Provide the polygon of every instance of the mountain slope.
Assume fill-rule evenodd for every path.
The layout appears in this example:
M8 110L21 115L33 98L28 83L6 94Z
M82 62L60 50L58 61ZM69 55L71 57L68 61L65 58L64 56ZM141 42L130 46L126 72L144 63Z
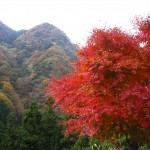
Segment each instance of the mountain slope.
M0 23L0 43L4 42L9 43L11 43L16 37L16 31L13 30L1 22Z
M24 33L19 36L14 42L14 43L18 48L22 49L26 49L30 51L41 50L45 50L49 48L54 45L58 45L64 48L68 54L69 56L71 53L71 51L75 51L75 46L71 43L69 39L64 32L59 29L53 25L52 25L48 23L44 23L40 25L38 25L36 26Z
M24 104L25 108L32 99L36 99L40 102L44 102L44 91L47 84L48 79L54 77L58 78L67 73L72 69L69 65L71 60L76 58L74 54L77 49L76 45L70 42L69 38L67 37L65 33L53 25L46 23L41 24L36 26L29 30L25 30L15 31L10 28L2 23L0 23L0 83L0 87L1 101L3 108L9 101L9 107L12 106L11 109L17 111L18 113L22 113ZM7 89L14 89L10 92L8 92ZM6 89L3 87L7 87Z

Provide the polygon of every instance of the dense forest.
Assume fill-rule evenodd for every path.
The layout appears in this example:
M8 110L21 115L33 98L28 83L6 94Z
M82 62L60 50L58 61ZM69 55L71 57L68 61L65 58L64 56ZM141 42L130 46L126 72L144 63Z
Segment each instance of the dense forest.
M148 92L149 86L149 57L150 25L149 20L138 20L137 24L140 34L132 36L116 28L108 30L93 30L93 35L88 40L86 45L77 52L79 47L71 42L65 33L53 25L46 23L33 27L32 29L15 31L0 21L0 149L3 150L131 150L146 150L150 149L149 136L149 113L148 113L150 93ZM125 104L117 99L127 100L125 99L138 99L139 105L132 105L136 102L129 103L130 110L124 108ZM129 140L132 133L136 141L136 133L138 138L136 145L133 145ZM136 120L138 113L148 120L144 121ZM140 82L141 85L132 89L133 82L136 83ZM128 118L124 111L131 112ZM143 95L137 94L142 91ZM69 65L73 62L74 66ZM132 117L133 113L137 115ZM101 101L102 98L105 102ZM137 72L138 76L135 75Z

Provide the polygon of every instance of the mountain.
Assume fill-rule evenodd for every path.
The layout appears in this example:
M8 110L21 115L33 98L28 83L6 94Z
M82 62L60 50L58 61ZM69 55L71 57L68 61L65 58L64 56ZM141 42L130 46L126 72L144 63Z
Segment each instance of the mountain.
M38 25L18 36L14 42L14 44L17 48L29 50L27 51L44 50L45 50L49 48L54 45L58 45L61 46L65 50L68 55L71 55L71 51L74 52L75 50L75 46L71 43L69 39L64 32L59 29L53 25L52 25L48 23L44 23L40 25Z
M62 44L68 40L66 35L60 30L54 26L50 24L46 23L43 23L43 24L36 26L26 32L18 37L15 41L15 44L21 45L21 46L30 50L35 50L46 49L50 47L53 43L60 43Z
M0 21L0 43L4 42L5 43L10 43L14 40L15 40L17 32L4 24Z
M29 102L33 99L36 99L42 104L44 100L44 91L47 85L49 79L54 77L58 78L69 72L73 68L69 66L70 62L76 58L74 54L77 49L77 46L71 42L65 33L55 26L48 23L44 23L36 26L28 30L24 30L16 31L1 22L0 23L0 107L6 107L11 111L15 111L19 114L23 112L24 108L28 106ZM5 111L7 109L1 109Z

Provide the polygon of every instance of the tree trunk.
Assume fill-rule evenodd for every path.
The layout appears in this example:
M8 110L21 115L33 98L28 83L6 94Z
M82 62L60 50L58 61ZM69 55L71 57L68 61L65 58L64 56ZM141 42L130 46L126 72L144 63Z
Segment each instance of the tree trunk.
M136 140L132 139L130 139L129 146L130 150L138 150L138 142Z

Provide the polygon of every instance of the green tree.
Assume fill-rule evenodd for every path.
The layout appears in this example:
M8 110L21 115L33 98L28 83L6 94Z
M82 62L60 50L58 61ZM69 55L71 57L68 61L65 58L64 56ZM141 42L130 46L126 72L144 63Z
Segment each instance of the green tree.
M56 141L60 138L56 138L55 140L55 136L56 137L59 135L55 133L56 127L57 126L56 123L56 117L51 107L51 103L46 102L46 108L41 112L42 116L41 122L42 122L43 131L44 135L45 150L49 150L53 149L51 150L59 149L58 146L59 148L59 141ZM55 142L57 142L57 146L56 144ZM55 148L56 146L57 148Z
M70 142L69 138L65 138L62 132L63 128L61 124L60 125L61 118L61 114L58 113L58 111L54 111L52 108L52 104L51 99L50 101L46 101L45 109L41 112L42 114L42 124L44 133L43 133L45 141L44 143L45 145L45 150L62 150L63 148L70 147L71 144L72 146L72 142Z
M1 120L0 123L0 147L2 147L2 142L5 134L6 128L6 124L4 124Z
M25 112L22 118L22 124L20 130L20 142L19 150L44 150L44 144L43 131L41 121L41 117L42 117L40 112L36 101L32 101L29 107Z
M7 118L7 125L4 133L3 136L0 146L1 146L1 150L16 150L18 147L18 120L16 114L13 112L9 113L9 114Z

